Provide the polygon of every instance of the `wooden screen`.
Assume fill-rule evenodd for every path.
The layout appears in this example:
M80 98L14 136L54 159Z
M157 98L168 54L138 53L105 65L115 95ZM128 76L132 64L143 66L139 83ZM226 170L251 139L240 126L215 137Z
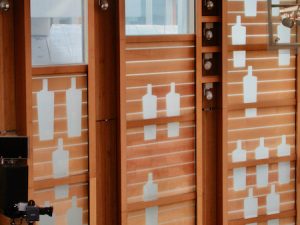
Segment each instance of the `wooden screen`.
M195 43L193 35L177 38L171 35L170 38L162 37L127 37L125 48L126 73L122 75L125 82L120 84L124 89L124 95L120 97L124 102L125 109L126 127L123 134L126 142L121 149L122 159L122 204L126 205L123 209L125 217L121 224L148 224L149 217L156 217L158 224L195 224L195 190L196 186L195 167ZM179 108L179 112L170 113L170 107L167 103L170 99L172 90L175 86L175 97L179 106L173 102L173 108ZM153 110L148 106L152 104L156 100L156 115L146 115Z
M296 145L296 98L296 70L297 62L294 50L274 50L268 49L267 9L267 1L235 1L223 0L223 7L223 108L223 225L250 224L296 224L296 158L297 154ZM278 26L281 24L278 16Z
M77 207L82 208L82 224L89 224L88 220L89 216L88 208L89 202L89 190L88 179L89 167L88 163L89 159L88 142L87 81L87 75L83 74L66 75L52 75L34 76L32 80L32 136L31 140L32 144L32 162L30 182L33 182L33 189L30 197L36 200L36 204L42 206L48 203L54 206L54 214L55 224L70 224L70 219L67 214L72 207L72 199L75 199ZM43 89L43 82L48 82L48 91L54 93L54 131L53 138L42 138L41 135L39 119L41 119L41 115L39 115L38 110L37 96ZM81 131L79 135L71 135L68 131L67 98L67 91L72 87L72 80L76 82L76 89L82 91L82 97L81 106L82 110L81 123ZM64 155L60 153L59 158L55 158L55 154L59 148L59 140L63 140L63 148L68 154L68 168L62 168L64 161L56 162L63 159ZM68 173L63 173L63 169L67 169ZM55 168L61 167L60 170Z

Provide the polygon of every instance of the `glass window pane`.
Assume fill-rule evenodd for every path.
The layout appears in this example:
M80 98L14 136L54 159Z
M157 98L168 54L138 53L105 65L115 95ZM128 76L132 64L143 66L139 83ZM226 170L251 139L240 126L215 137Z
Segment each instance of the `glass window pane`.
M174 34L185 34L194 33L194 0L126 0L126 35L151 35Z
M84 8L85 0L31 0L31 19L32 41L32 64L35 65L71 64L82 63L86 62L85 45L85 34L84 30L85 26L85 6Z

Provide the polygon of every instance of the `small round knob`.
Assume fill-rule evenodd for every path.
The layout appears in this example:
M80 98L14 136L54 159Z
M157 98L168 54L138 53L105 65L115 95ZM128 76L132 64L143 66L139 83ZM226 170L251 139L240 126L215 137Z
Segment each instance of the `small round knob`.
M212 10L214 7L214 2L210 0L208 1L207 2L206 6L208 10Z
M109 4L106 2L102 4L101 5L101 9L105 11L109 8Z
M208 40L212 40L213 36L213 34L212 30L206 30L205 35L206 39Z
M206 60L204 64L204 69L207 71L211 70L211 69L213 65L211 61L212 60Z
M4 11L8 11L10 7L10 5L8 1L3 1L5 0L1 1L0 6L0 8Z
M207 100L209 100L209 101L213 99L213 95L212 91L208 90L209 91L206 91L205 95Z

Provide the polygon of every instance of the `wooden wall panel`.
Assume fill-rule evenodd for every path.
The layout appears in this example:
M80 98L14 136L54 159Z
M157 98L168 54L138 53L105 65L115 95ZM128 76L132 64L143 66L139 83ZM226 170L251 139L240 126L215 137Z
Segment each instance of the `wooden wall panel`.
M14 38L14 11L12 6L8 12L0 12L0 119L0 131L8 131L16 129L15 98L15 85L14 62L14 42L12 41Z
M223 224L265 224L274 219L278 219L278 224L295 224L296 206L296 157L297 153L296 146L296 108L295 103L297 87L296 82L296 69L297 65L295 51L291 50L289 63L285 65L279 65L279 50L268 50L267 7L267 0L257 1L257 16L251 17L244 16L244 0L237 1L223 0L223 19L223 35L228 39L223 41L223 123L223 216ZM244 101L246 84L244 78L248 73L248 66L253 66L253 74L257 79L257 99L249 103ZM246 27L247 31L246 45L231 45L232 41L231 29L238 15L242 17L242 25ZM245 218L245 201L249 195L249 189L253 189L254 198L258 199L258 217ZM273 185L280 197L279 213L271 215L267 212L267 197ZM246 168L246 187L238 191L234 186L234 170L239 168ZM279 162L290 162L290 168L289 183L279 183ZM268 183L262 187L257 184L257 174L256 165L267 165L269 171L267 175ZM233 162L233 153L238 147L238 141L246 152L247 161L243 162ZM268 148L269 156L265 159L256 159L255 151L263 137L264 146ZM235 51L245 51L246 57L245 66L240 67L234 66L234 59L233 55ZM278 156L277 152L283 137L286 137L286 142L290 147L291 153L286 156ZM259 51L255 46L261 46ZM285 107L280 103L286 102Z
M121 128L121 132L125 132L126 144L121 147L122 180L122 204L126 205L129 210L123 212L125 216L121 224L145 224L145 210L150 207L159 207L159 224L195 224L195 205L194 201L196 192L195 135L195 42L188 36L177 41L176 36L170 36L170 40L165 40L163 36L152 39L148 37L128 38L124 49L125 65L125 73L121 75L124 80L121 84L125 91L122 97L125 108L124 119L125 117L127 125L125 129ZM148 84L152 85L152 94L157 96L157 118L149 119L144 119L143 112L143 98L147 93ZM176 93L180 94L180 116L167 117L166 104L166 96L170 91L171 83L175 83ZM153 176L153 182L158 185L157 199L149 202L144 201L144 188L151 172ZM156 137L151 140L145 140L144 125L156 125ZM179 136L168 137L168 126L169 122L179 122ZM183 202L183 199L190 200L190 202Z

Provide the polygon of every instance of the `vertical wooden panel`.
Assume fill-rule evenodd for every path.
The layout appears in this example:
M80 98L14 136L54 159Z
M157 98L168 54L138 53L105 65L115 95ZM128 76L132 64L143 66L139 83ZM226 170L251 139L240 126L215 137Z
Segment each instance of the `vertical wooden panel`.
M15 107L15 85L14 62L14 42L12 41L14 38L14 8L12 4L10 10L6 12L1 11L0 14L0 119L0 131L15 130L16 123Z
M117 138L115 134L116 134L116 121L102 121L97 123L97 165L98 163L97 172L97 224L109 225L113 225L117 224L118 220L117 214L118 212L117 195L117 163L116 148L117 144L116 142Z

